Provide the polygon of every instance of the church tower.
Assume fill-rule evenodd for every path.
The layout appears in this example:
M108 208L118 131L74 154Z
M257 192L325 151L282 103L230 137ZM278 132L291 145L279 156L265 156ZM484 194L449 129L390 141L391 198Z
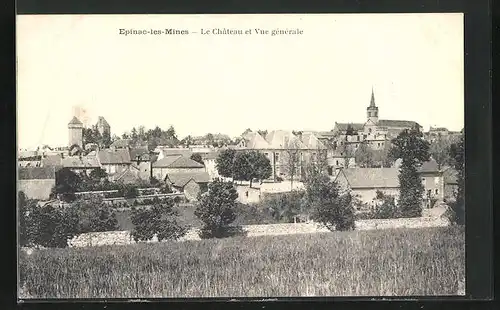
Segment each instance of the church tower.
M370 105L367 109L367 118L375 124L379 123L378 122L378 107L376 107L375 102L374 93L372 88L371 98Z
M83 147L83 124L78 118L74 117L73 118L69 123L68 125L69 137L69 141L68 146L70 147L76 144L77 145L81 147Z

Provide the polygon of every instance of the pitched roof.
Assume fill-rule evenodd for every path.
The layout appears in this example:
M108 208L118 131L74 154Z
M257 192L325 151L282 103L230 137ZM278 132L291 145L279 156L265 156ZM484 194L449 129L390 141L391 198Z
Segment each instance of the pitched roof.
M163 153L164 156L179 155L185 156L186 157L190 157L192 154L193 153L191 149L185 148L178 148L164 147L158 146L157 149L158 151Z
M419 169L420 174L421 173L424 173L439 172L438 165L436 161L432 159L431 160L426 162L422 163L422 165Z
M301 139L304 145L309 149L318 149L323 150L327 149L325 145L321 142L315 134L311 133L304 133L301 135Z
M273 130L266 135L266 140L269 144L269 148L274 149L286 149L290 148L306 149L306 146L301 142L299 137L295 136L291 131L277 130Z
M131 162L129 151L125 149L115 149L117 150L103 149L105 150L100 150L98 153L98 158L100 163L103 164L130 164Z
M139 180L140 180L140 178L137 174L132 171L131 170L129 166L128 168L114 175L113 176L114 181L120 181L124 183L133 183Z
M246 143L246 147L250 149L266 149L270 148L270 146L268 142L257 132L249 132L242 138L244 139Z
M183 187L191 180L195 181L197 183L208 183L210 179L210 178L207 172L197 172L193 173L182 173L168 174L166 177L173 185L179 187Z
M68 124L69 125L83 125L83 124L75 115Z
M167 156L153 163L153 167L156 168L202 168L205 166L204 165L193 160L187 157L180 155L173 155L171 156Z
M399 188L399 180L398 178L399 172L397 168L349 168L347 169L342 169L339 173L336 178L337 179L343 174L348 181L349 185L352 189L359 188Z
M44 179L55 179L55 167L19 167L18 174L19 181L20 180Z
M387 127L393 127L406 128L410 128L416 125L420 125L418 123L413 121L399 120L379 120L377 124L378 126Z
M62 166L68 168L95 168L100 167L97 157L93 156L69 156L62 159Z
M42 159L42 166L62 166L62 157L60 154L56 154L54 155L48 155Z
M131 160L133 161L137 160L138 157L139 159L140 160L147 161L151 160L150 159L149 151L147 147L135 147L129 149L129 152Z
M335 126L336 130L341 131L346 131L350 125L355 131L362 131L364 128L364 124L362 123L335 123Z
M115 141L110 145L110 148L126 148L130 146L132 141L131 139L119 139Z

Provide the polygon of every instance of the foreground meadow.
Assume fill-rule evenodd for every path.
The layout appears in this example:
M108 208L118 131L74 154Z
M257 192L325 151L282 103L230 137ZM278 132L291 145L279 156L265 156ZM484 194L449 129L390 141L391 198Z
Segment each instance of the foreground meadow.
M256 297L289 296L378 296L423 295L457 295L458 284L465 276L464 231L459 226L442 228L377 230L247 238L239 237L215 240L209 240L85 248L50 249L35 251L30 255L20 252L20 264L21 298L143 298L166 297Z

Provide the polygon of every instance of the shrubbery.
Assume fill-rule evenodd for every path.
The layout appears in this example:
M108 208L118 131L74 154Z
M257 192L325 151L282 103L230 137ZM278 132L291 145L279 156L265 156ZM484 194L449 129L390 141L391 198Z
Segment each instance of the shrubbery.
M397 218L401 217L401 214L395 202L395 198L392 196L385 195L381 193L377 198L382 201L381 202L381 203L376 205L373 212L372 218L377 219L390 219Z
M261 203L262 208L265 208L272 217L277 222L293 223L296 216L305 212L303 207L305 203L304 199L305 193L304 191L297 191L295 190L290 192L284 193L274 194L266 196Z
M235 212L236 216L235 220L232 224L239 225L244 225L267 224L273 224L279 222L271 215L269 211L263 208L259 205L248 205L237 203L235 206Z
M329 177L320 173L310 177L309 181L306 184L306 200L312 214L312 219L323 224L330 230L353 230L355 227L355 212L350 193L340 194L336 183L331 181Z
M96 232L113 231L118 229L118 224L115 213L109 205L103 203L101 199L94 199L89 201L79 201L74 204L79 216L79 233Z
M197 207L194 213L203 223L202 227L199 234L201 238L221 238L229 236L236 233L237 228L230 226L231 223L236 219L235 208L238 195L234 186L231 182L225 182L217 179L209 185L209 190L200 197Z
M156 235L159 241L170 239L177 239L185 235L187 230L177 222L176 216L178 215L174 208L174 201L171 199L164 203L158 203L149 208L144 207L138 208L133 208L131 216L131 220L134 227L131 234L135 241L147 241L152 239Z

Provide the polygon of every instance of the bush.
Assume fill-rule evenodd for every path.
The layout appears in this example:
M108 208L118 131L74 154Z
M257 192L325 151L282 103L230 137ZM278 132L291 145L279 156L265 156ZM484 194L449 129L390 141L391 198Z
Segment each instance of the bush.
M276 181L279 182L283 182L284 180L282 177L278 176L276 176Z
M237 203L235 208L236 218L233 224L238 225L243 225L266 224L272 224L279 222L273 218L270 212L260 206L256 205L248 205Z
M204 223L199 234L201 238L221 238L229 236L233 233L232 229L230 225L236 218L235 209L238 196L236 190L231 182L225 182L218 179L209 185L209 191L201 195L194 214Z
M305 191L295 191L295 190L288 193L283 193L271 195L266 196L262 201L262 205L269 213L273 217L275 221L280 222L293 223L296 216L305 212L303 207L304 203L304 199Z
M122 196L127 199L136 198L138 195L139 197L139 192L137 186L133 185L131 185L125 184L127 185L122 185L122 187L119 191L121 195Z
M131 234L135 241L147 241L152 239L156 235L159 241L170 239L177 239L186 234L186 228L178 224L176 217L179 214L173 209L174 205L173 200L168 200L166 203L156 204L150 208L133 208L131 216L131 220L134 227Z
M115 213L109 205L103 203L102 199L94 199L87 201L79 201L73 206L77 209L79 216L79 227L78 231L81 233L93 232L97 232L112 231L118 230L118 224Z
M330 180L328 176L322 174L318 174L311 177L306 185L306 199L307 203L312 210L312 219L323 224L330 230L339 230L343 231L348 230L353 230L355 227L355 213L351 195L347 193L341 195L336 183Z
M38 207L35 205L30 205L28 212L21 214L25 218L21 221L21 225L28 225L21 229L21 234L23 238L22 244L32 244L47 247L55 247L62 248L67 246L67 241L79 233L79 218L75 208L71 207L55 208L49 205Z
M389 219L402 217L396 205L394 197L383 195L385 196L381 197L382 203L376 206L373 212L373 214L372 218L377 219Z

